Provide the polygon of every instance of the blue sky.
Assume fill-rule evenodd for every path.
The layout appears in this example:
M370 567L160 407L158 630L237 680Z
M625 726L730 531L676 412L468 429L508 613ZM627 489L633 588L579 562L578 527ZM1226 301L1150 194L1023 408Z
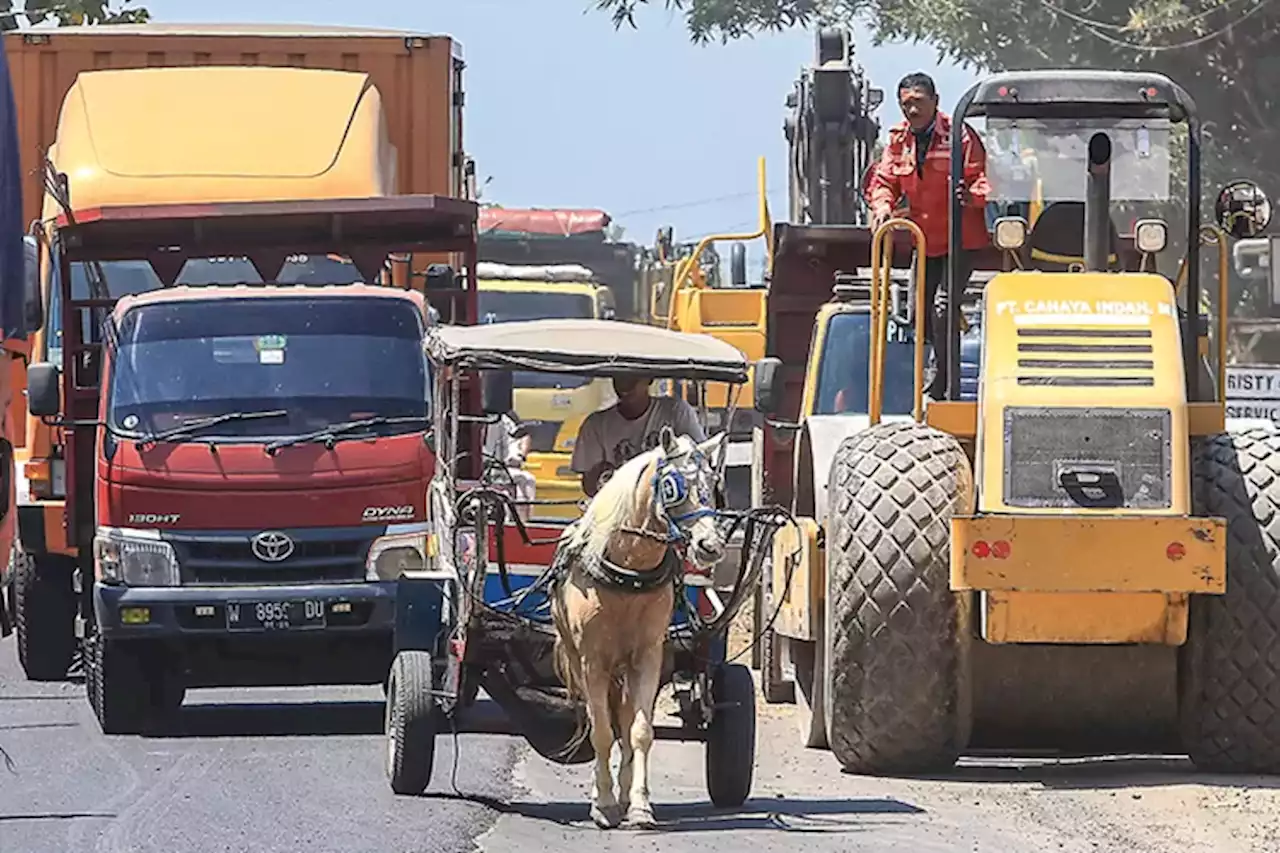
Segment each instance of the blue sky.
M626 237L649 243L658 226L673 224L678 239L753 226L756 158L766 156L771 207L777 220L786 216L786 147L782 132L784 101L799 71L813 56L813 35L802 30L724 45L690 45L682 21L659 7L639 17L639 30L614 30L608 15L593 11L594 0L343 0L200 0L144 0L157 21L286 22L375 26L448 34L463 44L467 92L466 140L481 179L490 178L484 198L510 207L603 207L626 229ZM974 79L973 73L956 67L938 67L934 50L926 45L895 45L872 49L867 33L857 32L857 55L874 84L889 91L904 74L921 69L935 75L947 110ZM880 109L885 126L899 118L893 100Z

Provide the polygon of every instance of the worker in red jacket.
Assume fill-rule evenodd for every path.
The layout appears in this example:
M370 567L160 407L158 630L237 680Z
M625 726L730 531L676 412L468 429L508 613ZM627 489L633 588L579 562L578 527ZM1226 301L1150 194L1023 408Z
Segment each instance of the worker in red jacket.
M923 72L905 76L898 85L899 102L905 120L889 130L889 142L866 184L865 197L872 214L871 223L873 231L889 219L900 215L919 225L925 237L926 304L932 312L925 339L935 347L936 370L925 394L934 401L942 398L947 386L946 353L935 345L946 336L945 299L938 299L939 285L945 278L949 248L949 185L952 119L938 108L939 101L934 80ZM963 142L963 241L959 280L966 284L972 272L974 251L989 244L985 220L985 208L990 187L986 177L986 152L978 135L966 125Z

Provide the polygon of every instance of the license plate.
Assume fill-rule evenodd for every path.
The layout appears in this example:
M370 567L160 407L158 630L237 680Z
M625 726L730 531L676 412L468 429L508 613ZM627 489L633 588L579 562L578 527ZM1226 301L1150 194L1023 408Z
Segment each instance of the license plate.
M284 630L300 630L324 628L326 620L326 610L324 601L303 600L299 601L235 602L226 604L226 621L229 630L267 631Z

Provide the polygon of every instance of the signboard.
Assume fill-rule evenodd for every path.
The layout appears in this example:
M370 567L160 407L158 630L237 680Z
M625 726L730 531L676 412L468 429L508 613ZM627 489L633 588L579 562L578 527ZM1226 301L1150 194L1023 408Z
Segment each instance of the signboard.
M1280 366L1250 366L1227 366L1226 418L1268 419L1280 425Z

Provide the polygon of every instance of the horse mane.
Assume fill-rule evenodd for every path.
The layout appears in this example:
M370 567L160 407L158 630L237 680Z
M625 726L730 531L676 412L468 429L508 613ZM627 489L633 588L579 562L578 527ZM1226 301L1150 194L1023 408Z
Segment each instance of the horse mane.
M636 510L641 496L651 495L652 485L646 481L644 476L651 466L662 457L662 447L657 447L636 456L618 468L592 499L583 515L567 532L566 543L570 549L577 552L577 558L582 564L592 566L598 565L604 554L611 536L623 526Z

